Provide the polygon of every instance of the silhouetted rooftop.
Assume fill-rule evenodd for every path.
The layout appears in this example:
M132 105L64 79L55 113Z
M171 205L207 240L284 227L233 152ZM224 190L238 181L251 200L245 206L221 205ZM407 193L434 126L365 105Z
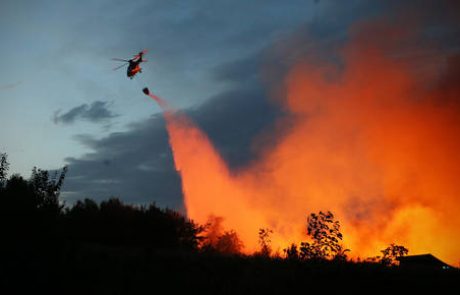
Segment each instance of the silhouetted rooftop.
M409 268L435 269L449 269L454 267L449 265L437 258L431 254L422 254L420 255L412 255L400 257L398 259L400 263L400 267Z

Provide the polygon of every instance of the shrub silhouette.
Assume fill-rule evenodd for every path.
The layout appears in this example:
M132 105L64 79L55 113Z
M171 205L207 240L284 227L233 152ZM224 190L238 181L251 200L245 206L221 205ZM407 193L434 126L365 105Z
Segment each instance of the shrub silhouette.
M283 251L285 254L286 259L293 260L299 260L300 258L300 256L298 248L296 244L294 243L291 244L291 245L284 249L283 250Z
M212 250L216 245L220 236L222 235L223 231L223 225L222 227L223 218L218 216L210 215L206 223L203 227L203 234L200 247L205 250Z
M224 219L219 216L210 215L206 224L201 227L202 236L199 237L200 245L201 250L205 252L215 252L226 255L233 255L240 254L244 246L242 242L239 238L237 234L234 230L224 231L222 224Z

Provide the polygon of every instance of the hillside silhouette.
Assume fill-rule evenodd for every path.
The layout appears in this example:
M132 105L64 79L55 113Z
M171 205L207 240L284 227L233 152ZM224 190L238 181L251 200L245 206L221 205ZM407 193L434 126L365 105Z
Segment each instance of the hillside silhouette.
M264 294L304 292L332 294L337 293L411 293L436 288L437 292L457 289L460 276L458 269L401 268L397 266L398 259L408 254L408 248L393 244L382 250L382 255L360 261L348 259L349 250L343 245L339 222L331 212L310 213L306 219L306 241L299 244L293 244L280 253L271 250L271 229L262 227L258 233L260 250L252 255L242 255L244 247L235 230L223 230L219 224L223 221L218 217L211 217L207 224L200 225L173 210L159 208L154 204L143 206L126 204L115 197L98 203L90 199L81 200L70 206L65 206L60 197L60 193L67 171L67 167L53 173L34 167L30 178L26 179L19 175L8 175L9 165L5 154L0 154L0 294L9 294L29 292L46 292L68 294L131 294L169 292L181 292L205 294Z

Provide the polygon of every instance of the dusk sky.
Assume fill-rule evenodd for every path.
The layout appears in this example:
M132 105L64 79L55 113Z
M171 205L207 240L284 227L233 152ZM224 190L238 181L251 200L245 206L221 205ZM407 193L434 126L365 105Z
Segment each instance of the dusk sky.
M212 108L220 105L214 101L232 91L242 91L238 84L239 77L232 77L231 71L255 62L256 57L261 50L327 11L330 5L316 1L293 1L288 5L273 1L235 2L191 1L19 1L1 1L0 18L0 56L4 69L0 75L0 117L2 121L0 150L8 154L12 172L28 176L33 165L45 169L54 169L70 163L67 187L77 197L89 196L99 198L115 195L134 202L155 201L163 205L176 206L180 191L165 192L180 183L174 175L162 120L158 116L159 108L143 96L140 89L146 84L178 108L189 108L205 117L214 116ZM110 58L129 58L144 48L149 50L140 82L127 79L124 69L111 71L118 64ZM240 111L248 116L251 111L262 113L249 101L254 99L249 92L243 97L236 95L222 103L235 115ZM245 126L227 126L227 132L247 132ZM174 183L163 190L165 185L163 178ZM159 177L150 177L145 173L151 170ZM128 174L132 179L117 183ZM85 175L83 180L74 179L81 175ZM256 74L253 65L250 74Z
M130 203L156 202L159 206L182 208L181 181L174 168L166 131L160 108L141 93L141 88L145 86L177 108L187 113L208 135L229 165L235 169L245 166L255 157L251 142L263 131L268 135L276 120L284 115L283 110L272 101L262 72L265 67L276 68L279 75L314 42L328 49L337 46L347 38L347 31L353 23L387 14L396 7L393 1L177 1L63 1L49 0L39 1L1 0L0 5L0 57L2 69L0 78L0 151L8 154L10 173L19 173L28 177L33 166L45 169L56 169L65 165L69 166L63 197L69 203L85 197L101 200L114 195ZM124 69L112 71L119 64L111 58L130 58L142 49L148 49L142 73L132 80L128 79ZM273 131L273 138L266 138L268 143L277 137ZM455 41L449 48L459 49Z

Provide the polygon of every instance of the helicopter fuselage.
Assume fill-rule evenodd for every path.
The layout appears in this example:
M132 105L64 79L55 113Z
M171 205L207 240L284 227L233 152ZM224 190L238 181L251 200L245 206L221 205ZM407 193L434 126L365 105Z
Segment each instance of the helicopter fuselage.
M135 61L130 61L127 70L127 76L132 79L138 72L141 72L141 68L139 64L143 61L140 59Z

